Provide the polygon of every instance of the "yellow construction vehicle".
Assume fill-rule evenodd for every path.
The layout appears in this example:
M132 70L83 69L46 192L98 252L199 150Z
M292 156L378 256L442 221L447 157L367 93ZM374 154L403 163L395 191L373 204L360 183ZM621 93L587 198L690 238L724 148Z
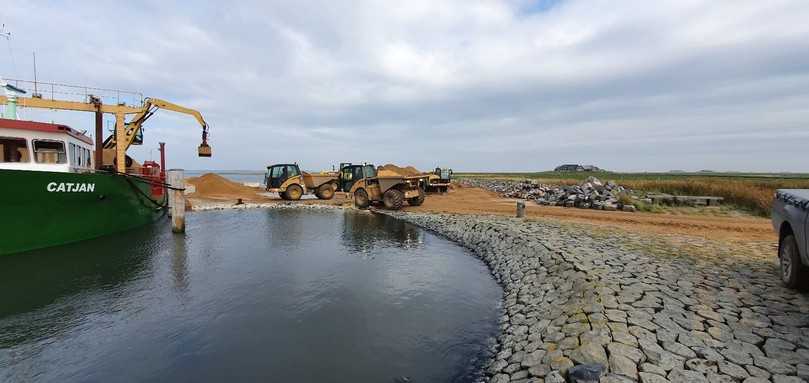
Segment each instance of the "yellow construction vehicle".
M266 191L271 192L277 192L284 200L299 200L304 194L312 192L320 199L328 200L333 198L338 185L338 174L335 172L326 172L316 173L302 172L297 164L276 164L268 167L265 176Z
M146 98L140 106L132 106L121 103L115 104L103 104L101 98L87 94L86 100L78 101L52 99L44 99L41 94L34 92L33 97L15 97L14 101L16 105L22 107L57 110L92 112L96 114L95 125L95 166L97 170L107 166L112 166L118 172L123 173L127 172L127 162L132 163L131 159L127 161L126 151L134 143L138 142L141 135L143 123L159 109L165 109L194 116L202 127L202 142L198 149L199 157L211 157L211 149L207 141L209 133L209 127L198 111L180 106L160 99ZM114 132L102 145L103 125L102 115L106 113L115 115L116 120ZM58 87L63 89L67 88L76 92L93 88L80 87L57 84L41 83L35 83L19 80L5 80L11 84L30 84L39 85L41 89ZM6 104L9 100L4 96L0 95L0 104ZM126 122L127 115L133 115L130 121ZM108 155L105 161L105 150ZM101 91L111 91L110 90L97 89ZM62 92L68 94L77 94L69 92Z
M429 192L446 193L451 185L451 178L453 173L452 169L443 168L437 167L432 174L429 174L429 181L427 185L426 191Z
M341 164L339 186L341 191L351 193L353 197L355 206L361 209L368 208L373 202L381 202L387 209L398 210L403 207L405 201L412 206L419 206L425 201L424 189L428 181L426 176L396 176L392 175L380 176L372 164L354 165L346 163Z

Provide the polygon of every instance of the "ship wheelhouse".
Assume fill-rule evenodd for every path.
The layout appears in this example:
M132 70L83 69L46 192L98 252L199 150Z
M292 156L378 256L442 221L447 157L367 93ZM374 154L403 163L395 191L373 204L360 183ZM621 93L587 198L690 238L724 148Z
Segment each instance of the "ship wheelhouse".
M69 127L64 125L5 119L0 118L0 169L59 172L88 172L94 170L94 147L93 142L88 136Z

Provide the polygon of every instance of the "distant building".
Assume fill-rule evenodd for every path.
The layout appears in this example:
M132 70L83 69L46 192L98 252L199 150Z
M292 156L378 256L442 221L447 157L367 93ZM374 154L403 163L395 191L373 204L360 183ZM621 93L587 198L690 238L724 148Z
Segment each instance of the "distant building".
M554 171L561 172L563 172L584 171L584 169L581 165L575 164L564 164L554 169Z
M564 164L554 169L554 171L559 172L596 172L603 170L597 167L598 166L590 165L568 164Z

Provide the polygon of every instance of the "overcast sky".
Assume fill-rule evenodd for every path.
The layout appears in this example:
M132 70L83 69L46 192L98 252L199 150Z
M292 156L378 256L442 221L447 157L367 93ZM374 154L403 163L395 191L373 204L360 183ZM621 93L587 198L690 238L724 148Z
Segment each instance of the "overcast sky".
M195 158L200 132L193 118L162 111L148 122L144 146L134 151L136 158L148 157L159 141L167 141L170 166L191 169L259 169L270 163L298 161L305 169L318 170L340 162L395 163L429 169L439 165L460 170L521 171L546 170L562 163L590 163L612 170L688 170L807 171L809 163L809 0L661 1L481 1L457 0L359 1L246 1L189 5L164 1L80 2L10 1L0 9L0 20L12 34L9 46L0 49L0 76L32 79L32 51L36 51L39 80L137 91L199 109L211 124L213 159ZM79 129L91 129L91 116L73 113L24 111L23 117L68 123Z

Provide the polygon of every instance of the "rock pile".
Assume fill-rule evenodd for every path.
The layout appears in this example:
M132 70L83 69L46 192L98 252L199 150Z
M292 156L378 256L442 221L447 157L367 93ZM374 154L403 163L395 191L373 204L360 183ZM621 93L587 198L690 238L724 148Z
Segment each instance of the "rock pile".
M516 198L532 200L541 205L573 207L589 209L636 211L635 206L629 204L623 205L620 200L622 195L631 195L632 191L611 181L603 182L597 178L590 176L581 184L567 186L542 184L532 180L527 180L519 182L496 180L464 180L465 184L484 188L498 193L508 198Z

